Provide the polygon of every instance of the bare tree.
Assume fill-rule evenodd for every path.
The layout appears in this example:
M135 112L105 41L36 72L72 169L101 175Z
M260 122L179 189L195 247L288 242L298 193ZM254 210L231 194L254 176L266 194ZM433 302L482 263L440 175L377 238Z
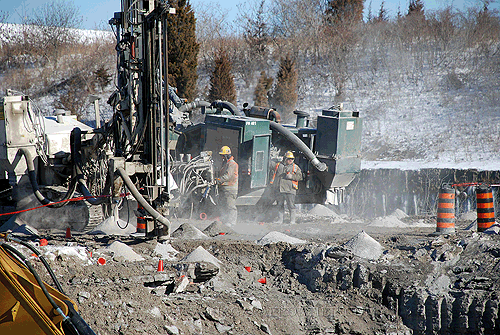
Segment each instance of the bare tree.
M243 30L243 37L250 51L250 58L252 59L256 69L266 70L266 63L269 50L269 45L271 41L269 19L269 12L265 5L265 0L260 0L259 2L255 3L248 9L241 3L239 7L240 12L239 21L241 22L241 26Z
M200 59L200 63L204 63L208 59L209 63L214 60L210 57L220 46L219 44L220 40L231 36L230 24L227 18L228 15L227 10L222 9L219 4L211 3L208 4L204 3L199 3L196 8L196 34L197 40L200 46L199 53Z
M23 23L31 26L26 32L28 38L37 51L49 61L57 62L63 48L77 42L78 37L76 33L72 28L76 28L80 26L82 19L79 13L79 9L71 2L64 0L54 0L44 4L33 12L32 16L27 17Z

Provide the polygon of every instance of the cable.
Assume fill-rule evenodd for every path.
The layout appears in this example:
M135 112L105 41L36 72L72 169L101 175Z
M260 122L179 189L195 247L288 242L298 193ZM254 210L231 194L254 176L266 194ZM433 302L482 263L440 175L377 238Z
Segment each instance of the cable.
M88 197L82 196L80 197L76 197L69 199L59 201L55 202L51 202L51 203L31 208L7 213L0 213L0 216L4 216L18 214L34 210L45 207L50 207L53 205L60 204L58 203L73 202L86 200L89 198L96 198L93 196ZM99 195L101 196L96 196L99 197L110 197L110 195Z
M65 293L62 287L56 277L50 266L47 262L44 256L33 246L26 242L14 237L8 236L10 235L5 235L5 239L8 241L12 241L20 244L26 247L36 254L37 256L41 261L47 270L57 288L61 293L65 294Z

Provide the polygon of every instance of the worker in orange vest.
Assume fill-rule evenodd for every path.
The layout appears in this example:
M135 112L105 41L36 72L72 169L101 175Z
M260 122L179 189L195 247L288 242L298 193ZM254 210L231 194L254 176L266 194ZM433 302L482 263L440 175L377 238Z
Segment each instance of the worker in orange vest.
M302 180L302 172L299 166L294 163L294 156L291 151L287 151L282 161L277 164L270 182L274 188L277 200L279 214L278 218L278 222L283 223L284 221L284 206L286 201L288 210L290 214L290 224L296 224L296 215L295 198L298 187L298 182Z
M219 201L221 213L221 218L222 222L230 226L234 226L237 221L237 212L236 201L238 189L238 165L234 160L234 158L231 153L231 149L227 146L223 146L220 150L219 154L221 155L223 163L219 171L219 176L216 180L219 187Z

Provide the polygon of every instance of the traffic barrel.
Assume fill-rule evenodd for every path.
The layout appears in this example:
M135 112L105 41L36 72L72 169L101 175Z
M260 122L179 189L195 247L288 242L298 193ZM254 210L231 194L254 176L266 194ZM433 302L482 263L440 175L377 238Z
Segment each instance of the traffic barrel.
M478 232L482 232L486 230L492 226L495 222L495 213L494 208L493 197L491 187L485 185L481 185L476 188L477 212L477 218Z
M455 234L455 189L445 186L440 189L438 204L437 215L437 226L436 233L445 234Z
M146 233L146 220L144 216L145 215L143 207L139 204L138 203L137 218L136 233Z

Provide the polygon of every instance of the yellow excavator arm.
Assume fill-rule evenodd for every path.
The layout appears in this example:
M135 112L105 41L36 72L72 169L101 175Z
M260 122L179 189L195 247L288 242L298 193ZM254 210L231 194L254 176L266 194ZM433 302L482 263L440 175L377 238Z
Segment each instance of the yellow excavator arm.
M0 334L26 334L67 335L71 334L84 335L96 335L78 314L76 304L69 298L58 290L41 281L39 277L27 259L11 245L3 242L0 245ZM10 239L11 241L16 240L26 246L28 245L16 239ZM0 237L10 238L0 233Z

